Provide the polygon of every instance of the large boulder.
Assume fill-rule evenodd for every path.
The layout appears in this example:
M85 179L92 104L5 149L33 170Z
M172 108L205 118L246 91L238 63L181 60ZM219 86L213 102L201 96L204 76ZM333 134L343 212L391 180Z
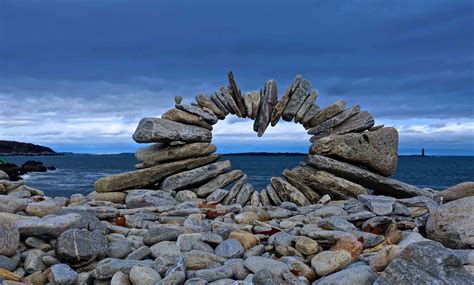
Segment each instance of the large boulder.
M174 141L195 142L210 142L212 137L211 131L201 127L184 124L168 120L156 118L143 118L140 122L133 136L134 140L139 143L168 142Z
M453 251L445 248L439 243L431 241L423 241L408 245L390 264L383 272L374 284L382 285L389 284L449 284L453 285L460 284L474 284L474 277L464 269L463 265L460 259L455 255Z
M341 135L331 135L318 140L310 146L310 153L336 157L347 161L367 167L385 176L391 176L395 171L397 166L398 156L398 131L394 128L382 128L377 130L360 133L352 133Z
M465 197L474 196L474 182L463 182L446 189L446 190L436 193L435 198L442 199L443 202L447 202L463 198Z
M57 241L56 253L59 259L62 261L75 266L80 266L88 263L99 257L103 257L107 252L109 244L106 237L99 233L85 230L71 229L60 235Z
M430 216L427 222L426 229L428 238L438 241L450 248L474 248L474 196L472 196L450 202L436 209Z
M20 235L18 229L13 222L3 222L3 220L0 224L0 256L2 255L11 256L15 254L20 244Z

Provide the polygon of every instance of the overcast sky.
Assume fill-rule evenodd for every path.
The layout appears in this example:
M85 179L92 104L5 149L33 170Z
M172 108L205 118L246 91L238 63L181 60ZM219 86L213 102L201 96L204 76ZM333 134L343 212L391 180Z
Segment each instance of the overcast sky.
M233 70L241 91L259 90L267 79L276 79L280 97L296 74L301 73L319 92L317 103L322 107L342 98L350 105L357 103L374 115L377 124L397 127L400 134L400 154L419 153L424 146L429 154L474 154L474 1L164 1L106 1L96 0L49 1L0 0L0 138L45 144L61 151L105 153L134 151L139 146L132 141L131 136L140 118L146 116L158 116L174 105L173 96L180 95L189 104L198 93L207 94L227 84L226 71ZM307 151L309 137L300 125L281 123L267 131L261 139L252 130L252 121L229 118L215 126L214 141L222 152L253 151Z

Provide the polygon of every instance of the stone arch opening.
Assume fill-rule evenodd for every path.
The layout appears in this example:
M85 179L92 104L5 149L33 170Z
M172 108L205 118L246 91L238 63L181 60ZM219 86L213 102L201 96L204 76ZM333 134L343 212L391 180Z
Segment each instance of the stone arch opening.
M176 98L176 105L158 118L142 118L132 138L138 143L151 144L138 150L136 154L139 163L136 171L115 175L96 181L96 191L100 193L129 191L135 189L155 189L175 196L179 202L199 198L211 203L272 206L288 200L301 207L316 203L325 195L335 199L348 199L373 191L394 197L410 197L422 194L422 189L388 178L397 167L398 133L394 128L374 127L374 120L369 112L361 110L359 105L347 107L345 101L339 100L321 109L315 102L318 94L310 82L297 75L291 85L286 88L282 97L278 99L276 82L268 79L260 91L241 93L232 74L228 72L228 84L210 95L198 95L192 103L183 105L180 98ZM271 178L270 184L262 191L253 188L241 170L233 169L229 160L218 160L220 155L215 153L217 149L212 143L212 132L214 124L230 115L254 120L253 129L260 138L270 126L275 126L281 119L301 123L311 136L308 156L296 167L284 170L281 176Z

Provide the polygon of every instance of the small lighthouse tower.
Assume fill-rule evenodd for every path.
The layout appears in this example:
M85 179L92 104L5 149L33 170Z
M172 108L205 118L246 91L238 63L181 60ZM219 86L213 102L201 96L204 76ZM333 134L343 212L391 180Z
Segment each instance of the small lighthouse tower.
M425 157L425 150L426 149L422 148L421 156L424 157Z

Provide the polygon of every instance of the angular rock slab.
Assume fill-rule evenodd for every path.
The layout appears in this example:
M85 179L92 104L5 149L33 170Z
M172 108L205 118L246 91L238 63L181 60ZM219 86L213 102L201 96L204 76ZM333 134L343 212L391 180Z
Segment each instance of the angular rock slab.
M212 138L212 133L207 129L195 126L180 123L168 120L156 118L142 118L132 138L138 143L170 142L174 141L195 142L210 142Z
M218 119L215 114L204 111L202 108L196 106L190 105L178 104L177 103L176 108L187 112L191 114L193 114L203 119L208 123L212 125L217 123Z
M224 119L226 115L212 100L211 98L206 95L197 95L195 98L197 103L204 109L205 108L209 109L210 110L216 115L218 119Z
M310 142L313 143L320 138L334 134L344 134L354 132L361 132L369 129L374 126L375 121L370 113L366 111L358 113L336 126L331 128L311 137Z
M218 159L221 155L215 154L206 156L182 160L158 165L152 167L129 172L107 176L96 181L95 186L95 192L107 192L118 191L137 188L141 188L153 185L170 175L183 171L195 168L212 162Z
M362 133L351 133L343 135L332 135L318 140L310 146L310 153L336 157L350 162L368 167L385 176L391 176L395 171L397 166L398 156L398 131L394 128L382 128L375 131L369 131Z
M474 284L474 277L464 269L462 263L459 259L452 251L445 248L437 242L429 241L423 241L408 245L390 264L383 272L374 284L380 285L391 284L450 284L454 285L469 284Z
M276 84L274 80L268 80L266 83L265 88L262 94L260 102L259 111L256 119L254 123L254 130L257 131L259 137L261 137L270 123L272 113L275 103L277 99L277 88Z
M447 202L460 199L465 197L474 196L474 182L463 182L448 188L448 189L441 191L436 193L435 198L442 200L443 202Z
M271 125L274 126L277 124L281 117L283 112L287 105L292 95L300 85L302 81L302 77L299 73L295 78L293 82L287 89L281 99L277 101L272 112L271 119Z
M256 91L252 92L249 92L244 95L243 99L245 107L247 117L253 119L251 120L255 120L257 116L260 103L260 92Z
M346 106L346 102L343 100L339 100L322 110L305 124L303 126L307 129L311 128L329 119L342 112Z
M147 147L141 148L137 150L135 156L140 163L137 168L145 168L157 165L163 163L168 162L177 161L189 158L205 156L215 152L216 150L216 146L210 143L191 143L189 144L179 145L175 146L171 146L164 144L154 144Z
M230 161L221 161L190 170L172 175L164 179L161 185L161 190L173 190L171 191L182 189L185 187L194 186L207 181L230 169L231 165Z
M244 175L242 171L240 170L234 170L220 175L203 185L196 189L196 194L200 197L205 197L220 188L224 187L243 176Z
M308 134L312 134L313 135L318 134L325 131L337 126L356 114L360 112L360 107L359 105L355 105L348 109L329 119L320 124L315 126L308 130Z
M388 178L359 167L327 157L319 155L308 155L305 160L305 163L314 168L332 173L338 176L373 190L378 194L399 198L406 198L420 196L432 197L433 193L424 189L420 189L416 187L391 178Z
M433 212L428 219L426 227L426 231L428 238L441 242L444 245L451 248L474 248L474 196L472 196L450 202L443 205Z
M181 123L185 124L192 125L208 129L208 130L212 130L212 125L203 120L198 116L182 110L178 109L174 108L176 109L171 109L164 113L160 118L164 119Z

